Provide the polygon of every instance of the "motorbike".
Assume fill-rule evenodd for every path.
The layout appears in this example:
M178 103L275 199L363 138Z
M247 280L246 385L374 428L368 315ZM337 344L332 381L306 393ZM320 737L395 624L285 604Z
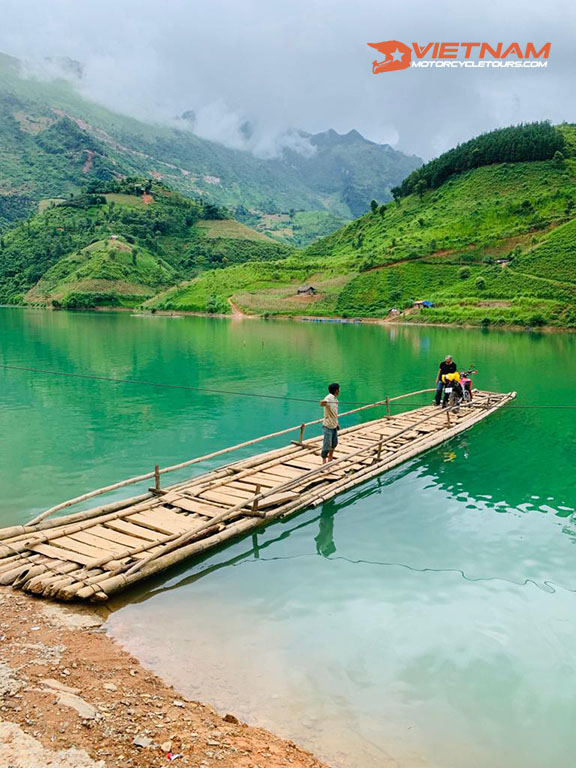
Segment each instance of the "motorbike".
M477 370L473 368L459 373L459 379L453 379L449 378L450 374L444 377L445 381L442 406L444 408L455 408L457 413L460 404L466 405L472 402L473 396L472 380L471 376L477 374Z

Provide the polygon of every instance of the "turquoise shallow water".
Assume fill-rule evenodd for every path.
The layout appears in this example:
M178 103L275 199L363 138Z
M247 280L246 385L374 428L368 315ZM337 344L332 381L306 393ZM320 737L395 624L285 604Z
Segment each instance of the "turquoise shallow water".
M572 719L576 701L574 541L576 410L509 408L444 446L323 506L270 528L125 595L111 606L110 631L146 662L187 693L294 738L338 766L432 766L442 768L569 768L576 748ZM342 382L342 399L368 401L431 385L437 361L449 351L461 365L477 364L479 387L503 391L518 390L517 406L575 403L576 337L433 328L250 322L0 309L0 363L317 399L330 379ZM151 468L156 461L167 464L318 416L315 404L241 398L0 370L0 513L3 524L24 520L45 507L83 491Z

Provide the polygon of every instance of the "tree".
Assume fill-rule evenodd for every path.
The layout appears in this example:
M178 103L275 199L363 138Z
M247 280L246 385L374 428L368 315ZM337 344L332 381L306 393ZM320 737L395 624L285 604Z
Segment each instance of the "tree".
M478 277L477 277L475 281L475 285L478 290L482 291L485 289L486 283L484 277L480 276Z
M561 151L557 150L554 154L552 160L553 158L553 162L556 167L563 167L565 158L563 153Z
M471 273L470 269L467 267L461 267L458 272L458 276L461 280L465 280L469 278Z
M377 212L378 208L378 203L375 199L371 200L370 207L372 214L374 214Z

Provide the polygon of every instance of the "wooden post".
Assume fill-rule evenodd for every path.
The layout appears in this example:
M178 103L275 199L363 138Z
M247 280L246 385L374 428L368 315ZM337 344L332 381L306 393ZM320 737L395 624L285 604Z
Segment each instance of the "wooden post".
M154 473L155 483L155 489L157 493L161 490L160 485L160 469L159 464L155 465Z
M450 411L448 407L446 410L446 414L447 426L451 426L450 415Z
M254 512L258 512L258 506L259 502L258 498L255 498L252 505L252 511ZM256 489L256 491L255 495L257 496L260 494L261 490L261 486L257 484Z
M377 460L378 461L380 461L381 457L382 447L384 436L382 433L380 436L380 441L378 445Z
M299 441L302 445L304 437L304 432L306 424L304 423L302 423L300 427L300 434Z
M259 559L260 555L258 543L258 535L256 531L252 536L252 540L254 555L255 559Z
M387 396L385 400L386 408L386 415L387 419L390 419L391 417L390 406L390 400L388 396Z

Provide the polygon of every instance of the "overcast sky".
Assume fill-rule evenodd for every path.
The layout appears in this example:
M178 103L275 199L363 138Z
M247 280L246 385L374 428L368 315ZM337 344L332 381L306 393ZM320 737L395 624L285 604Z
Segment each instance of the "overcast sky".
M89 96L116 109L147 119L168 120L190 108L196 112L198 134L239 147L247 140L239 127L248 119L255 129L249 143L258 153L272 152L280 136L290 127L315 132L333 128L342 133L354 128L370 139L428 158L482 131L516 122L540 119L576 121L575 60L576 4L571 0L504 0L471 4L454 0L232 0L0 0L0 51L22 58L69 56L85 64L84 89ZM390 39L423 44L431 41L528 42L553 44L547 70L411 70L372 75L371 62L381 56L365 44Z

